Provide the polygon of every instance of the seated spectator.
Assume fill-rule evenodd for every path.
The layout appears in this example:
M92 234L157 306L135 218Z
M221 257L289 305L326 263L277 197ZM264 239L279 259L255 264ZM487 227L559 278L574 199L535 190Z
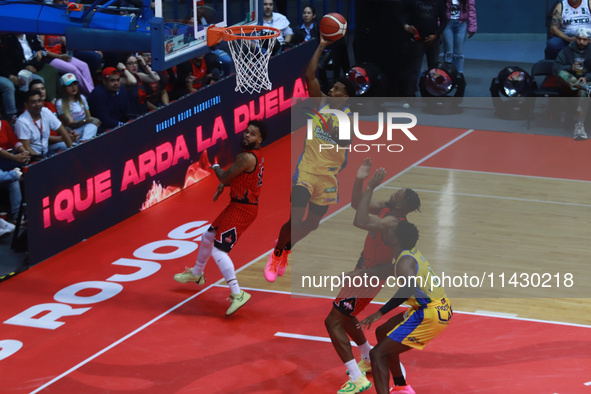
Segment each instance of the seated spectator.
M150 103L156 108L158 108L169 104L170 100L166 88L166 79L162 73L158 71L159 80L158 82L154 82L147 84L147 98ZM147 65L151 67L151 53L147 52L142 55Z
M157 83L160 79L159 75L149 67L142 56L128 55L125 60L125 65L128 71L133 75L133 79L131 81L124 77L121 78L121 83L126 87L130 104L130 111L137 115L141 115L149 111L158 108L147 100L148 90L148 86L147 85L155 82Z
M17 120L15 124L15 132L26 150L36 159L46 157L68 148L72 146L72 141L69 134L56 116L49 110L43 106L43 101L40 90L33 90L27 92L25 104L26 108L23 114ZM63 141L50 146L49 141L57 137L50 136L50 130L57 130Z
M55 106L52 102L46 101L46 91L44 82L41 80L32 80L29 85L29 90L34 90L36 89L40 91L43 102L44 100L43 106L51 111L53 115L57 116L57 111ZM62 143L63 139L57 131L53 129L49 132L51 137L49 143L50 145L55 144ZM66 129L72 141L77 141L79 137L71 128L65 126ZM63 148L63 143L60 147Z
M552 35L547 42L545 53L545 59L555 60L561 49L575 41L575 34L579 28L591 28L591 0L562 0L557 3L552 12L550 24L550 34Z
M268 26L276 28L280 30L280 34L277 38L278 44L274 47L273 52L274 54L282 51L283 47L291 43L293 35L293 30L291 29L289 20L283 15L279 13L273 12L274 8L274 4L273 0L264 0L263 5L263 26Z
M212 53L195 57L188 62L182 63L167 70L167 89L171 100L175 100L185 95L196 91L207 85L215 83L219 79L221 74L220 63L216 55Z
M0 170L0 189L8 189L11 212L11 217L13 222L17 220L22 200L22 194L20 186L20 181L22 178L22 171L18 168L14 168L13 170L7 171ZM3 228L6 230L4 223L0 223L0 235L2 234Z
M47 58L47 53L37 35L29 34L6 34L3 38L4 51L3 56L7 56L8 72L16 77L21 69L26 69L36 75L32 79L40 79L39 76L44 80L47 93L48 101L52 101L57 97L57 93L59 86L59 73L57 69L48 64L51 59Z
M309 41L310 39L314 38L319 39L319 22L318 22L315 8L310 5L303 7L302 17L303 21L300 27L294 30L294 33L292 41L294 45Z
M62 86L60 94L60 99L57 100L56 105L57 113L59 118L66 127L73 129L75 133L80 135L80 140L85 141L95 137L101 122L98 118L91 117L87 101L84 95L81 94L76 78L73 74L69 73L62 76Z
M576 110L576 121L574 133L574 140L581 140L588 139L585 131L584 124L589 107L589 102L587 81L591 81L591 47L588 45L591 37L591 29L584 28L580 28L575 35L576 40L560 51L553 65L553 72L557 77L558 82L563 88L565 95L570 96L579 97L578 104Z
M65 53L65 36L56 36L46 35L40 37L47 51L48 58L51 59L49 64L57 69L61 74L70 73L74 74L79 83L80 87L85 94L89 94L94 89L94 85L88 64L81 60L71 56Z
M8 171L16 167L23 167L29 163L31 158L30 152L26 151L23 145L14 133L11 127L7 121L2 120L0 123L0 170Z
M103 84L96 86L88 98L88 102L92 116L98 118L101 122L99 129L100 133L118 126L129 120L129 103L126 89L121 83L121 76L120 71L113 67L106 67L102 72L102 78ZM129 77L133 77L127 70L126 75Z

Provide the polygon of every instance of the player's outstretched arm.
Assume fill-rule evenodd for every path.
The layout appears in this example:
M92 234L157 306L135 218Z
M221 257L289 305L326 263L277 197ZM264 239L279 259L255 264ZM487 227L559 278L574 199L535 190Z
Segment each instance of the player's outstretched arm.
M387 232L396 226L397 221L394 217L388 216L381 218L370 214L370 205L373 194L373 190L379 185L384 178L386 173L384 168L379 168L368 182L367 186L361 195L353 223L356 227L364 229L368 231L381 232Z
M365 179L369 177L372 163L370 157L366 157L363 161L357 173L353 188L352 193L351 205L353 209L357 210L361 196L363 192L363 184ZM375 215L379 213L385 206L384 202L378 202L370 201L369 209L369 213Z
M326 48L330 43L321 34L319 44L310 61L307 66L305 74L306 81L308 88L308 92L310 97L327 97L321 90L319 81L316 77L316 73L319 63L321 57L323 53Z

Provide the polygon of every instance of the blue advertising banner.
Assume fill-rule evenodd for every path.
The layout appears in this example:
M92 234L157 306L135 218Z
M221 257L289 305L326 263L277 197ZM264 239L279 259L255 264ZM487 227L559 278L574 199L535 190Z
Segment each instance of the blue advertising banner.
M102 135L91 141L30 166L25 179L28 220L29 251L32 263L37 263L99 232L124 220L209 175L208 166L216 162L223 166L230 163L239 151L243 132L251 119L265 120L269 127L269 135L263 146L289 134L291 98L307 96L303 72L316 46L315 42L299 46L270 60L269 71L272 90L250 95L235 92L235 77L228 78Z

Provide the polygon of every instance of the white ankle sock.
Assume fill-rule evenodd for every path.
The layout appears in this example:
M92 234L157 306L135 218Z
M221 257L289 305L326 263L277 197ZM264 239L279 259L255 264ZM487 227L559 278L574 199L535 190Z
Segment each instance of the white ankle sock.
M221 272L229 286L232 293L235 294L240 294L240 288L236 277L233 263L231 259L227 253L216 248L214 248L212 252L212 256L217 264Z
M362 374L359 368L355 359L354 359L345 363L345 365L349 371L349 375L351 380L354 381L358 380L359 378Z
M360 349L363 360L370 361L370 352L373 347L366 341L364 344L360 345L358 345L359 350Z

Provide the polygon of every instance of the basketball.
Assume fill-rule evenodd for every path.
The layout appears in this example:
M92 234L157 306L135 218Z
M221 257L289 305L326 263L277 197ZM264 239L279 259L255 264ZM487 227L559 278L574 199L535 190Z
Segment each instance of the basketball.
M347 30L347 22L345 18L341 15L337 13L329 13L322 18L320 22L319 28L320 32L327 40L334 41L338 40L344 36Z

